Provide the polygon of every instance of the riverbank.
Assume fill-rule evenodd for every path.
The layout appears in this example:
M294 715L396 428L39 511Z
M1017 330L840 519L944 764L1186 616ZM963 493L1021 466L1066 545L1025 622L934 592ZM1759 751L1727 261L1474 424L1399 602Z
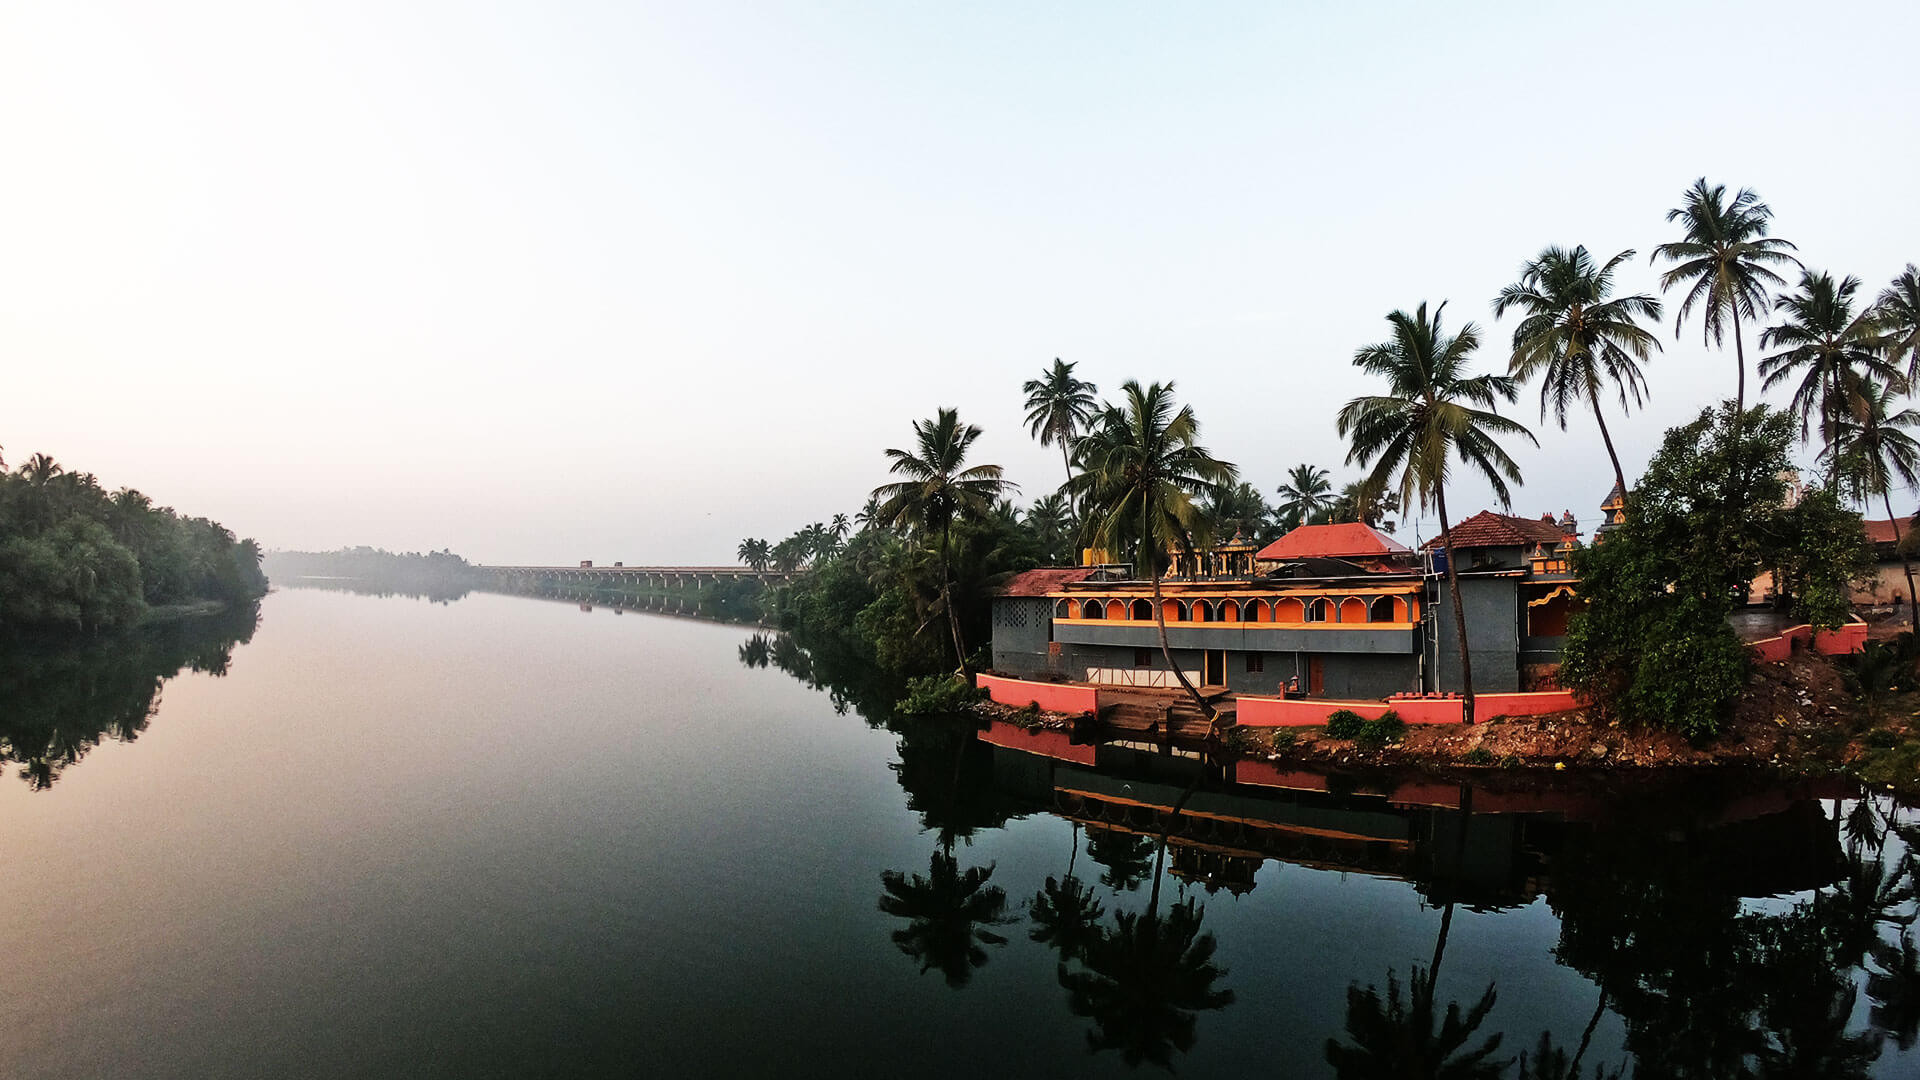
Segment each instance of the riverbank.
M1331 736L1325 726L1276 728L1222 727L1219 741L1227 754L1284 765L1345 769L1534 770L1604 772L1730 768L1770 770L1796 776L1846 776L1879 788L1920 795L1920 692L1887 694L1869 702L1856 697L1836 663L1818 654L1798 654L1780 662L1755 664L1730 720L1713 740L1695 744L1677 734L1622 726L1580 710L1525 717L1494 717L1477 724L1417 724L1382 746ZM982 718L1017 724L1032 730L1086 731L1086 718L984 702L975 707Z

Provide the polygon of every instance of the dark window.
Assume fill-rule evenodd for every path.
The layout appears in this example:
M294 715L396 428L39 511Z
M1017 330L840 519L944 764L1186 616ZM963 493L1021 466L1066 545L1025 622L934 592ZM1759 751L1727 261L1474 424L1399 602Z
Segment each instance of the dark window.
M1249 652L1245 654L1245 669L1247 673L1264 673L1264 655L1256 652Z
M1152 661L1153 653L1151 649L1143 648L1136 648L1134 655L1134 666L1138 668L1152 667Z

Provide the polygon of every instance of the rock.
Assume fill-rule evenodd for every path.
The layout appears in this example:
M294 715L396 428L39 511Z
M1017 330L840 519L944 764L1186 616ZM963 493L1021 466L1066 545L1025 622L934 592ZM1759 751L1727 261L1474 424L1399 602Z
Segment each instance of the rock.
M1596 743L1590 748L1590 752L1593 756L1604 758L1609 754L1610 749L1605 743Z

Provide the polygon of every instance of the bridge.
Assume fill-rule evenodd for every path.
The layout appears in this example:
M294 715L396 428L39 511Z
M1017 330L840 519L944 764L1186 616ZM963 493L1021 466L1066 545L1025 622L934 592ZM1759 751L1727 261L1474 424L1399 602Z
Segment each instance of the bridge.
M620 562L607 566L596 566L589 560L574 566L502 566L482 565L471 567L475 574L505 582L529 583L536 581L598 585L603 587L626 586L672 589L694 588L731 581L756 580L766 584L776 584L792 580L799 572L770 569L757 570L747 566L626 566Z

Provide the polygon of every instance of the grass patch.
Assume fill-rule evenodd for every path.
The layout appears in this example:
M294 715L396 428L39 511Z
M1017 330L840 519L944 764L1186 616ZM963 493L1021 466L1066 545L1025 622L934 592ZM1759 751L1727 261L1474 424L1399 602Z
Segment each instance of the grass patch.
M1279 728L1274 731L1270 738L1271 747L1277 751L1284 751L1292 749L1298 743L1298 733L1290 728Z
M1402 741L1406 730L1406 724L1394 709L1388 709L1380 717L1362 722L1357 732L1353 737L1356 744L1362 747L1376 749Z
M905 696L898 702L897 709L902 714L915 716L949 714L961 712L986 697L986 690L975 687L957 675L932 675L910 680L907 684Z
M1462 760L1465 764L1477 766L1486 766L1494 764L1496 759L1493 753L1484 746L1475 747L1463 756Z

